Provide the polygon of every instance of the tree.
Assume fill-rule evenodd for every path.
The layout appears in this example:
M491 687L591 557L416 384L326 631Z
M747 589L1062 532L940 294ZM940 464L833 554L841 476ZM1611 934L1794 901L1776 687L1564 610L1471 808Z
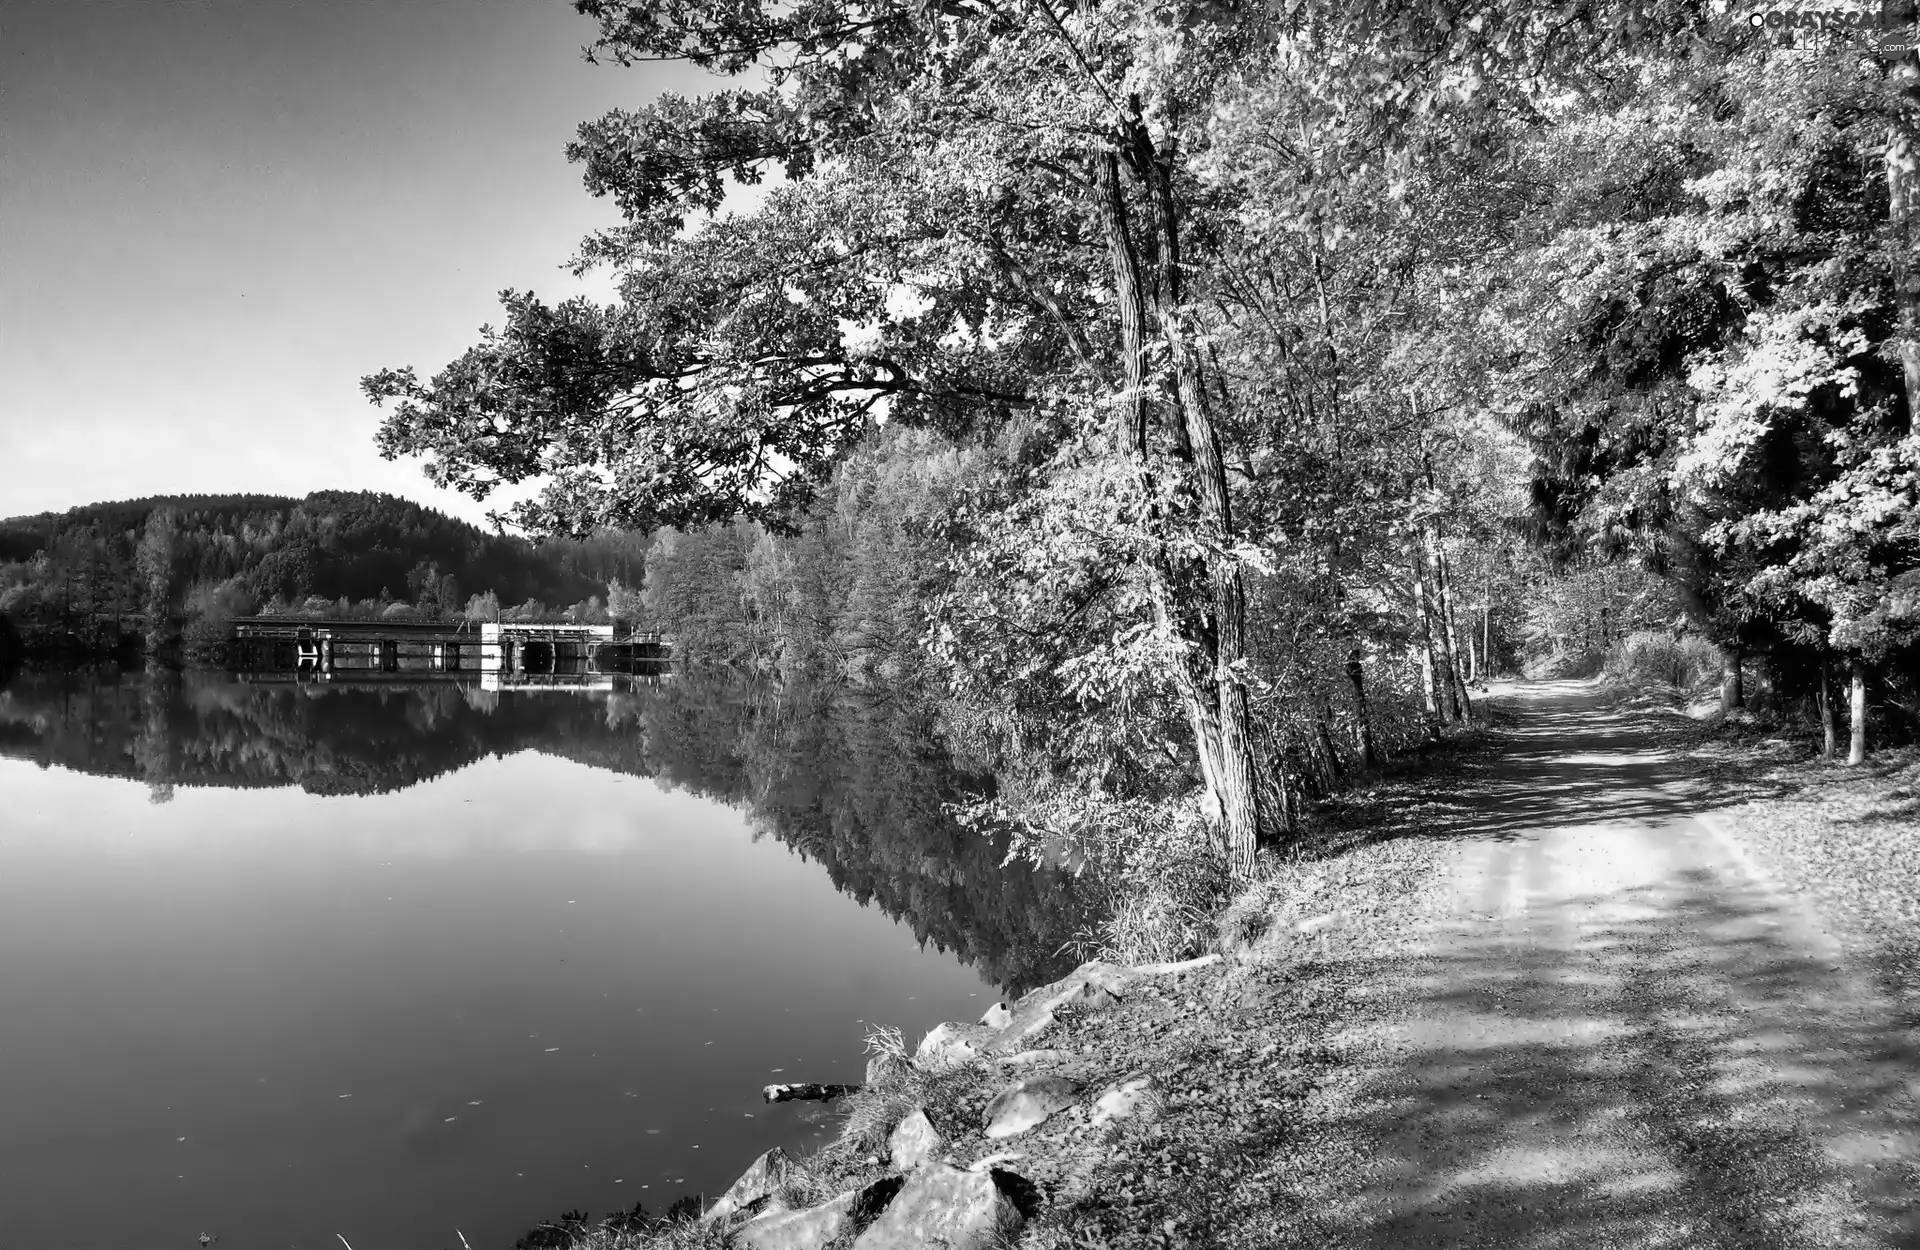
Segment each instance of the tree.
M618 579L614 579L609 586L607 609L612 619L630 625L643 619L641 595L639 591L624 584Z
M881 404L894 421L985 430L1038 406L1035 381L1056 378L1085 398L1106 391L1114 446L1134 465L1152 610L1190 723L1200 773L1239 864L1248 869L1261 820L1244 684L1245 603L1231 502L1200 354L1186 325L1185 189L1176 136L1155 132L1168 100L1115 97L1089 56L1118 72L1163 50L1167 32L1104 21L1072 31L1056 17L955 21L914 9L844 10L833 37L772 7L736 12L689 7L663 19L635 5L585 3L602 24L601 47L619 57L678 56L738 72L742 39L772 59L787 92L723 93L692 103L674 98L585 127L571 154L587 166L589 185L618 199L629 225L589 243L586 255L624 266L621 307L543 306L529 295L505 294L506 325L425 385L408 369L368 377L370 398L397 401L382 427L382 451L430 453L435 480L483 496L497 483L551 476L541 501L516 513L524 524L582 532L594 525L686 525L744 517L785 526L831 466L868 432ZM724 172L744 173L776 158L791 180L753 217L713 221L685 240L673 234L690 214L715 207ZM1107 273L1045 244L1050 227L1072 240L1105 240ZM1085 333L1109 287L1117 296L1117 342ZM911 317L895 312L898 290L910 287L922 306ZM1046 293L1051 270L1071 277L1068 300ZM874 328L866 343L844 341L847 322Z
M501 607L498 596L492 591L470 596L463 614L465 621L471 624L476 624L496 622L500 619Z
M1541 451L1533 485L1539 534L1605 558L1632 558L1672 580L1692 616L1727 652L1725 706L1741 703L1741 662L1758 655L1783 689L1825 701L1821 674L1836 660L1854 672L1855 745L1866 739L1864 684L1874 670L1910 666L1920 625L1902 610L1896 585L1920 560L1920 444L1913 435L1914 299L1908 273L1913 57L1905 54L1888 69L1833 48L1812 57L1753 32L1718 37L1582 100L1555 125L1525 139L1522 159L1554 174L1538 217L1549 227L1519 241L1499 309L1511 372L1496 381L1515 423Z
M1435 709L1466 720L1475 659L1461 576L1510 501L1474 481L1516 434L1536 449L1533 536L1563 561L1637 559L1672 576L1725 641L1762 647L1819 617L1766 600L1784 517L1832 479L1809 442L1795 471L1751 473L1736 450L1760 393L1778 395L1780 348L1817 355L1819 421L1889 444L1884 378L1856 358L1886 267L1861 240L1855 135L1884 121L1883 89L1825 70L1785 84L1738 21L1689 0L1628 0L1577 12L1511 3L1245 6L1110 0L1068 7L804 0L795 5L579 0L614 60L681 59L760 84L613 113L584 126L569 153L625 223L585 241L576 263L617 267L621 300L607 307L504 293L505 323L429 380L399 368L363 380L384 417L383 454L426 454L433 479L485 499L496 485L544 479L543 494L508 515L538 533L655 527L644 605L732 659L833 621L804 582L858 541L814 508L824 482L851 483L881 424L939 435L969 457L929 529L946 547L926 638L953 686L1041 788L1157 795L1195 779L1223 853L1244 874L1259 840L1282 833L1301 787L1330 785L1344 766L1334 727L1391 713L1404 673L1355 681L1353 665L1424 654ZM728 183L782 177L753 212L717 217ZM1607 646L1619 624L1610 602L1582 618L1585 646ZM1769 182L1754 155L1787 141L1796 177ZM1905 481L1897 454L1876 469L1896 504ZM1812 603L1819 577L1792 574L1792 594ZM1181 721L1188 751L1164 751L1168 721ZM1695 429L1700 394L1727 401ZM1821 556L1877 568L1870 552Z
M177 514L170 508L156 508L149 514L137 549L135 562L140 580L140 603L146 622L147 648L150 654L156 652L168 635L175 596L174 570L177 536Z

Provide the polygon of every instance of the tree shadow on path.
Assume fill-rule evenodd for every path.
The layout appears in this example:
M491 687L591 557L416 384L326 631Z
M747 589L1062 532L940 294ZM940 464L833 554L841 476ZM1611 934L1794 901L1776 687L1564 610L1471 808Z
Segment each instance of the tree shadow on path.
M1797 908L1748 876L1737 857L1691 813L1729 798L1723 784L1701 783L1646 721L1605 710L1590 692L1574 688L1535 692L1494 751L1463 761L1451 785L1418 785L1419 799L1358 840L1425 835L1457 842L1446 895L1399 974L1407 998L1375 1028L1392 1055L1348 1128L1366 1143L1374 1166L1313 1219L1330 1244L1358 1247L1919 1247L1920 1055L1912 1032L1862 978L1826 959Z
M1760 768L1712 776L1684 750L1677 722L1620 708L1590 682L1543 682L1527 690L1520 708L1507 699L1498 703L1496 728L1436 766L1421 766L1411 776L1390 778L1385 786L1353 792L1326 805L1331 824L1305 853L1310 858L1342 853L1359 844L1411 836L1434 837L1512 838L1533 830L1559 826L1674 817L1791 790L1792 784L1766 778Z

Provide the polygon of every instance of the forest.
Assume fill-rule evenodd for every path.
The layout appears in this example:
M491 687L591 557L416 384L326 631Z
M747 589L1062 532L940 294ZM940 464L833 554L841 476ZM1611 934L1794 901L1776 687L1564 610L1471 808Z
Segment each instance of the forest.
M406 499L369 492L322 491L298 499L270 496L166 496L88 506L0 522L0 617L16 649L72 655L184 651L197 658L218 658L231 618L257 612L343 618L473 616L488 619L606 619L608 591L624 577L637 582L643 545L632 537L612 533L535 544L519 536L492 534Z
M1757 707L1855 762L1920 719L1920 282L1913 269L1920 68L1866 26L1778 21L1689 0L1468 4L806 0L791 4L575 0L595 26L589 60L690 62L715 86L584 121L567 154L623 223L583 240L573 265L613 270L620 298L606 305L505 291L502 322L430 378L403 366L366 377L385 455L424 455L433 481L483 499L499 484L546 484L507 518L536 536L649 533L643 609L711 660L911 687L934 702L944 739L1000 783L973 811L1035 851L1067 844L1153 877L1176 851L1241 880L1340 779L1472 725L1486 674L1644 672L1685 687L1715 680L1729 714Z

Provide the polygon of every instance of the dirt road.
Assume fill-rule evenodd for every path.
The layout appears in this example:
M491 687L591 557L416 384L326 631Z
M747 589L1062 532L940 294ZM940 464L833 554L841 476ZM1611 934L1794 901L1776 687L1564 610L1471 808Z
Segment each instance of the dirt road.
M1566 683L1520 687L1507 749L1462 788L1435 793L1441 821L1454 827L1449 868L1417 928L1394 1019L1348 1041L1382 1056L1359 1101L1372 1167L1317 1224L1351 1247L1920 1247L1920 1053L1915 1026L1851 969L1792 895L1760 877L1709 811L1717 796L1667 752L1648 721L1612 711L1581 685Z

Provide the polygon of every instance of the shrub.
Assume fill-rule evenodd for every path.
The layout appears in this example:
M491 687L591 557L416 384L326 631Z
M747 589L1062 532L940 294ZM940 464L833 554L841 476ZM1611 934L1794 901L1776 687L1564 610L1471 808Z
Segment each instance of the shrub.
M1630 687L1665 686L1686 692L1719 679L1723 662L1721 650L1694 634L1677 638L1666 632L1640 631L1613 645L1606 655L1605 672L1611 682Z
M1212 943L1216 931L1214 919L1234 891L1228 862L1200 826L1200 816L1193 803L1169 805L1134 830L1132 837L1119 845L1100 881L1107 895L1107 915L1091 945L1098 958L1129 965L1182 960L1203 953Z
M1522 674L1529 679L1581 679L1599 675L1604 669L1606 655L1599 649L1581 650L1555 650L1532 658L1525 663Z

